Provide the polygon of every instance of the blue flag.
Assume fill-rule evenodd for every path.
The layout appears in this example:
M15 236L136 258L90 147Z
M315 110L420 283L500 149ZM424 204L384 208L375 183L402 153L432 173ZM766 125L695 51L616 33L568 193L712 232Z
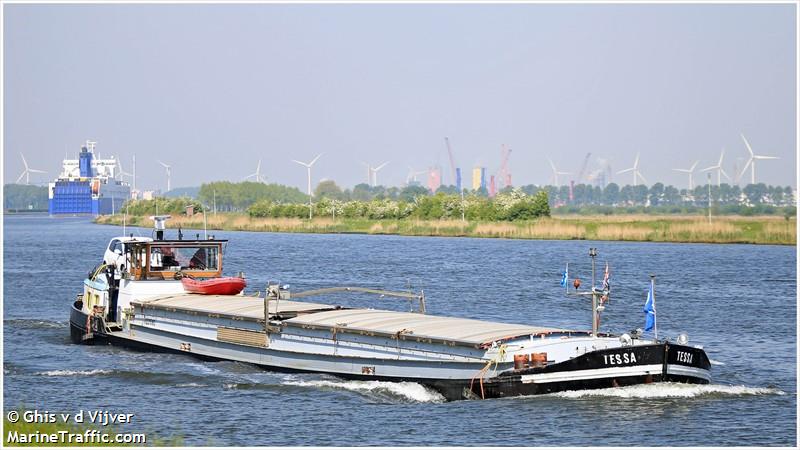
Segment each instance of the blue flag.
M565 269L562 274L562 279L560 284L562 288L567 286L568 278L568 262L567 265Z
M652 282L649 290L646 302L642 311L646 313L645 331L650 331L654 328L656 316L656 312L654 302L654 298L653 287Z

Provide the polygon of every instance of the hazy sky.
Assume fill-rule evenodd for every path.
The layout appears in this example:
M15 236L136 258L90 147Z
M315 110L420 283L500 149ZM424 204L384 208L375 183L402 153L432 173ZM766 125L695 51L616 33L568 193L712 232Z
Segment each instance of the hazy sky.
M58 173L66 150L73 159L85 139L97 140L101 156L118 155L128 167L136 154L139 188L165 188L165 175L156 158L173 165L172 187L199 185L207 180L238 180L254 171L259 157L267 179L305 189L306 171L289 159L309 160L324 151L314 170L314 183L328 177L347 187L366 180L366 170L358 161L390 164L379 173L379 184L403 184L410 165L420 170L438 163L445 168L444 182L451 183L443 136L449 136L467 186L473 165L486 165L491 173L499 168L502 143L512 147L510 166L515 184L546 183L550 175L548 156L563 170L577 172L587 152L592 152L590 170L601 156L609 160L614 172L630 167L637 152L641 152L640 170L647 179L685 187L688 178L670 168L688 168L698 158L700 168L715 165L723 146L726 150L725 170L730 174L736 158L748 156L739 131L747 136L756 153L779 156L782 160L760 162L756 181L785 185L796 183L796 87L795 5L267 5L6 5L4 23L4 182L13 182L22 170L21 152L50 179ZM631 183L630 174L614 175L614 182Z

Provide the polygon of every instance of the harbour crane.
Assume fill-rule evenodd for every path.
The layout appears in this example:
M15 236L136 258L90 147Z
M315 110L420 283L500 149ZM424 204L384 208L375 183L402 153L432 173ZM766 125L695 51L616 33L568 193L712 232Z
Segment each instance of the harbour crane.
M457 170L451 146L448 137L445 137L445 141L448 153L451 170L452 180L454 185L457 185L460 191L459 182L458 184Z
M578 174L577 180L579 182L583 181L585 172L590 158L591 156L591 152L588 152L586 155L580 170Z
M502 160L499 172L500 178L500 182L505 186L503 187L508 187L512 185L511 180L511 174L508 169L508 162L511 151L505 144L502 147Z

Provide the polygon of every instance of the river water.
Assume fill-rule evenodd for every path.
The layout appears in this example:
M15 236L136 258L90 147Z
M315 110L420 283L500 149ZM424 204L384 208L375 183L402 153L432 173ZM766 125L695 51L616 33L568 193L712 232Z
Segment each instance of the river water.
M69 343L68 310L88 271L99 261L110 238L121 233L121 228L93 224L87 219L59 219L32 215L4 217L4 407L75 413L80 410L105 410L134 414L133 422L117 429L163 437L181 437L187 445L338 445L415 445L613 446L792 445L797 444L796 321L796 264L795 247L567 241L534 241L487 239L213 232L219 238L227 238L225 273L247 272L249 290L262 290L268 280L277 280L297 290L336 285L352 285L400 290L424 288L429 314L445 315L571 328L588 328L590 312L585 300L565 296L559 282L565 261L570 261L571 276L590 279L589 246L597 246L600 266L610 261L612 296L603 318L601 330L620 332L643 326L648 274L655 274L659 333L662 338L687 333L691 344L702 344L713 362L711 386L661 384L495 400L446 402L435 392L413 383L343 381L326 375L272 373L241 363L200 361L184 355L146 353L108 346L80 346ZM410 306L402 300L358 296L336 298L341 304L405 310ZM135 229L136 234L150 236L150 230Z

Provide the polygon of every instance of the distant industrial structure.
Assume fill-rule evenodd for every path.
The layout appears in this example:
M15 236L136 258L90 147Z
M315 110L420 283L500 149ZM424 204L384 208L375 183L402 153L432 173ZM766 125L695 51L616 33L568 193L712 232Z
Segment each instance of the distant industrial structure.
M472 177L472 190L486 189L486 167L474 167Z
M428 171L428 177L427 186L430 192L435 193L439 188L442 184L441 167L431 167Z

